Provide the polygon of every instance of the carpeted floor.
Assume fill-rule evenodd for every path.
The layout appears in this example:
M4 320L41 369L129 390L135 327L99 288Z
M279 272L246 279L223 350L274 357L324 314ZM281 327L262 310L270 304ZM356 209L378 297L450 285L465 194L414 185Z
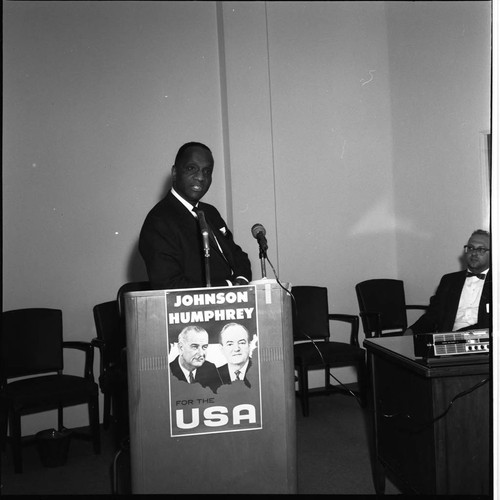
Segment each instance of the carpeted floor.
M367 433L366 415L353 397L340 394L333 394L328 396L315 396L310 399L310 416L306 418L302 416L299 404L297 404L297 436L298 494L371 495L375 495L372 479ZM56 467L43 467L36 446L27 444L23 449L24 473L14 474L10 448L1 454L1 495L76 495L113 494L112 464L116 453L112 431L102 430L102 455L93 455L91 442L71 439L66 465ZM128 477L127 467L123 453L116 468L121 471L118 480L118 492L125 492ZM399 490L387 480L386 494L400 494Z

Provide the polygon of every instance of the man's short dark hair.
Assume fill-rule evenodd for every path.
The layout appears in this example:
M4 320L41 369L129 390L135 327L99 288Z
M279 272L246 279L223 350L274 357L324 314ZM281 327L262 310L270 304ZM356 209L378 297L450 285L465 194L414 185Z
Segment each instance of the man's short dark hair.
M485 236L489 238L490 238L490 233L487 231L482 229L478 229L472 232L471 237L475 235L480 235Z
M211 151L209 147L202 143L198 142L190 142L183 144L179 149L176 155L174 163L174 166L177 166L180 162L183 156L186 151L187 150L192 147L198 147L204 149L210 153L213 156Z

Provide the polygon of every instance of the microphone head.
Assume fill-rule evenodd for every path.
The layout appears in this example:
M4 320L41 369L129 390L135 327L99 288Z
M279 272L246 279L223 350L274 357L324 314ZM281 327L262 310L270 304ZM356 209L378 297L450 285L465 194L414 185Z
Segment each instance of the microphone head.
M251 232L254 238L257 238L259 234L262 234L264 237L266 233L266 231L263 225L259 223L257 223L253 225L251 229Z

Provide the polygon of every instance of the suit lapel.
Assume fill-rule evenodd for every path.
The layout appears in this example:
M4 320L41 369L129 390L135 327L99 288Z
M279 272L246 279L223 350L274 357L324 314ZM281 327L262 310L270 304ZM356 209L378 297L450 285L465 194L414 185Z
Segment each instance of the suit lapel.
M205 216L206 220L212 234L210 240L211 246L217 253L226 263L233 271L233 267L230 261L231 257L231 253L225 243L224 239L220 233L215 227L211 221L209 217ZM215 238L218 238L216 243Z
M442 331L452 331L454 325L462 291L464 284L466 275L466 271L464 271L452 276L449 285L450 290L449 299L445 305L445 312L444 323Z

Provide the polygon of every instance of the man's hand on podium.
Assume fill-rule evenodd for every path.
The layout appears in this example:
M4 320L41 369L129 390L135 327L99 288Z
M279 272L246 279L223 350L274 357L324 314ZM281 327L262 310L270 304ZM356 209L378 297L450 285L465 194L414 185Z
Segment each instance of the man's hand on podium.
M233 285L236 286L248 285L249 283L245 278L237 277L237 278L233 280Z

